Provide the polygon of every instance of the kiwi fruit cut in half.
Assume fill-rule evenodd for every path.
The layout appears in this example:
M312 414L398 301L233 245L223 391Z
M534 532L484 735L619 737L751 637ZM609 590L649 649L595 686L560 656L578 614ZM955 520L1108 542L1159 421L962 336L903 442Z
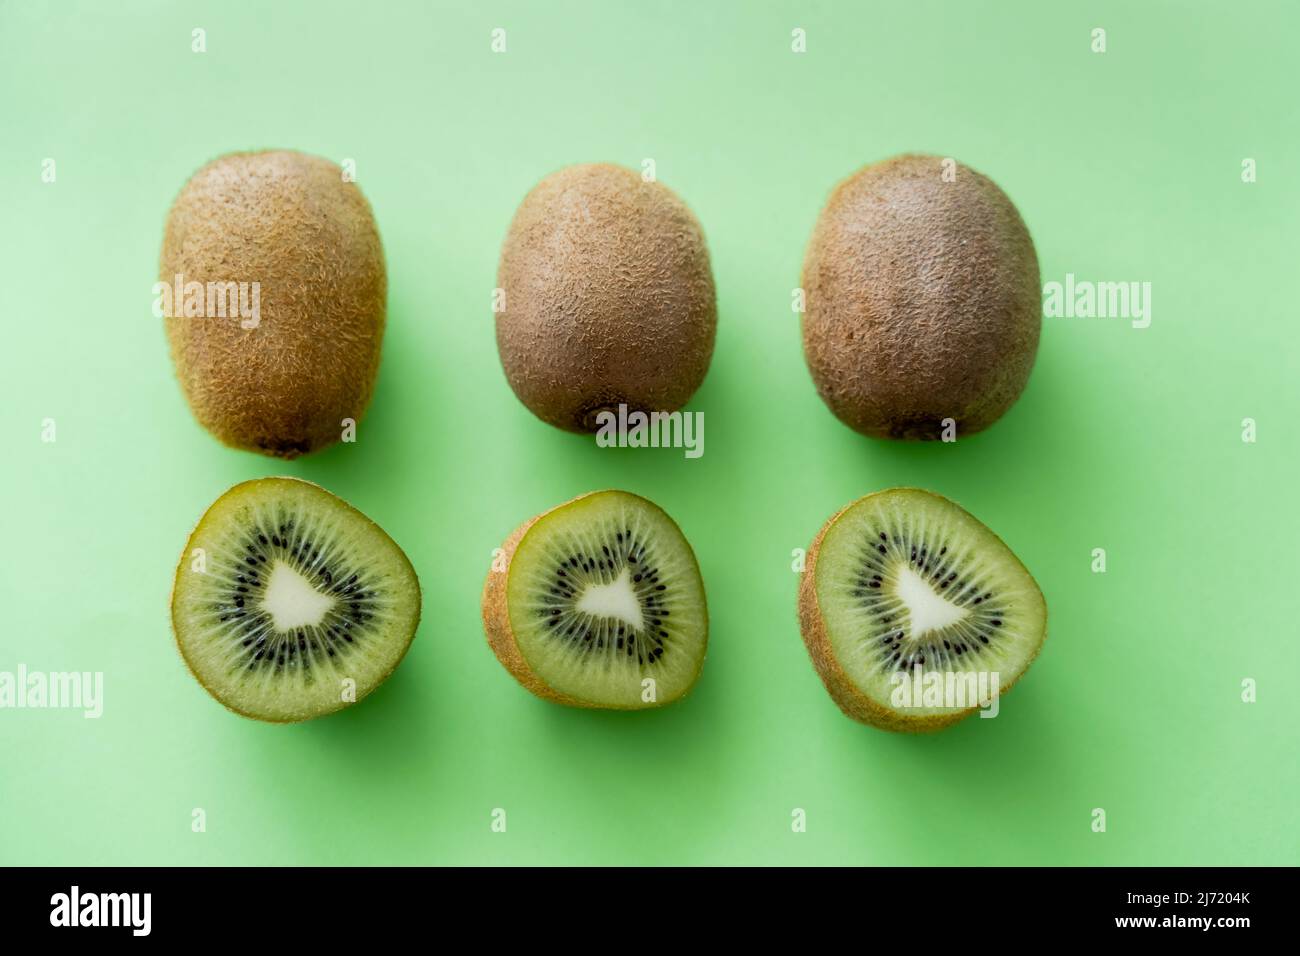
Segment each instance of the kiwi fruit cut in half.
M386 316L386 268L380 237L369 205L355 182L346 181L338 164L288 150L230 154L216 159L194 174L174 201L166 221L160 264L160 283L183 291L172 299L172 314L164 320L178 379L197 420L226 445L288 459L315 451L339 441L347 420L359 423L369 403L377 372ZM183 290L197 282L198 299Z
M573 432L597 432L602 411L672 412L684 406L704 379L713 353L717 316L715 288L703 232L692 212L670 189L610 163L568 166L543 179L522 201L509 228L499 259L498 285L504 296L495 313L498 352L509 384L523 404L545 422Z
M176 572L171 603L173 631L183 660L202 686L223 705L245 716L272 722L302 721L334 712L364 698L393 672L413 640L420 617L421 593L416 573L403 552L379 526L347 503L314 484L294 478L274 477L243 482L228 490L207 509L186 544Z
M958 435L979 432L1000 418L1022 394L1034 364L1041 327L1041 293L1038 262L1030 234L1012 202L991 180L963 165L939 157L907 155L865 167L839 184L819 217L806 253L802 281L807 300L801 327L805 356L818 393L836 416L852 428L869 436L900 439L943 439L948 419Z
M485 583L482 606L488 643L500 661L521 684L539 697L572 706L629 710L661 706L685 696L699 676L706 653L708 626L705 592L694 553L677 525L661 508L640 496L610 489L583 495L525 522L507 540Z
M863 497L835 514L819 532L808 554L799 590L799 616L802 634L814 664L835 702L850 717L887 730L916 732L937 730L963 719L980 705L965 697L970 706L920 706L940 702L912 694L895 697L903 678L941 674L956 674L969 689L982 672L989 688L995 672L999 694L1016 682L1038 654L1046 635L1046 604L1036 582L1010 549L989 529L953 502L927 491L899 487Z

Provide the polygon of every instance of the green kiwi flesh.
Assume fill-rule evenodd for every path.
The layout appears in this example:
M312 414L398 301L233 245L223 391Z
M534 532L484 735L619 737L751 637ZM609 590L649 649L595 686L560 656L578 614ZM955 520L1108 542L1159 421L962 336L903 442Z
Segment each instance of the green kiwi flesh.
M386 269L380 237L369 205L355 182L346 181L340 166L322 158L287 150L223 155L197 171L180 191L167 217L160 260L160 282L166 285L198 283L205 289L203 315L185 315L181 302L173 301L173 315L164 319L177 378L198 422L226 445L286 459L313 452L341 440L347 421L360 422L369 403L378 369L386 315ZM218 284L241 283L258 289L260 319L246 323L213 290Z
M818 220L806 253L803 274L806 308L802 323L805 356L819 395L840 420L868 436L901 439L936 439L978 432L999 419L1018 400L1035 362L1041 326L1041 293L1038 261L1029 232L1014 205L996 184L976 171L941 157L908 155L866 167L838 184Z
M914 699L901 708L894 700L900 674L997 674L999 692L1005 692L1023 674L1038 653L1046 635L1046 605L1037 584L1015 555L996 535L967 512L939 495L916 489L890 489L858 500L830 519L810 551L800 593L800 625L815 666L838 705L852 717L890 730L936 730L968 715L977 707L923 706Z
M171 607L173 630L181 655L194 676L221 704L245 716L273 722L299 721L334 712L364 698L390 675L407 651L419 621L421 598L417 576L403 552L374 522L337 497L311 483L291 478L264 478L235 485L208 508L186 544L176 572Z
M618 490L587 494L529 521L508 541L506 570L490 572L484 595L484 619L490 645L514 677L539 696L569 705L618 709L639 709L665 705L688 693L701 671L707 646L707 612L704 589L693 551L677 525L658 506L638 496Z
M509 384L523 404L545 422L573 432L596 432L603 411L671 412L684 406L701 383L711 362L716 330L716 294L703 232L693 213L674 192L629 170L608 163L569 166L544 178L521 202L502 247L498 275L504 299L494 318L499 355Z

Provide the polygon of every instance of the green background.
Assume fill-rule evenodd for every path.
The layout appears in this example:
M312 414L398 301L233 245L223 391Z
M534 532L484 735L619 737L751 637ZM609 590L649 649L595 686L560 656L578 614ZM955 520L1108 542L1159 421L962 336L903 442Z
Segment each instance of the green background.
M0 710L0 862L65 864L424 863L1288 864L1297 862L1297 475L1296 188L1295 5L1286 3L464 3L0 3L0 263L3 267L4 492L0 669L103 671L105 712ZM814 394L790 301L811 227L833 184L859 166L906 150L951 155L993 177L1016 202L1036 241L1044 278L1152 282L1152 321L1046 319L1035 372L1021 401L991 430L948 445L869 441L840 425ZM150 312L164 213L189 174L221 152L270 146L353 159L386 245L390 318L377 392L356 442L289 464L223 448L195 424L175 383L160 322ZM710 245L720 311L713 367L689 408L706 412L705 457L687 461L679 450L609 450L541 424L512 396L497 362L490 307L498 250L516 204L541 176L571 162L607 160L637 168L645 157L700 217ZM166 604L174 563L197 516L232 483L271 473L311 478L369 513L404 547L421 576L426 614L408 658L389 683L356 709L303 726L265 726L226 713L186 675L170 639ZM859 495L905 483L951 496L1000 533L1038 578L1052 615L1045 652L993 721L972 719L935 737L895 737L843 718L820 686L797 633L792 558L832 512ZM659 712L625 715L566 710L528 696L494 660L483 639L478 600L492 550L523 519L586 490L620 486L660 502L695 544L713 620L708 663L691 697ZM790 52L792 28L807 30L807 54ZM1090 52L1092 28L1107 29L1107 53ZM508 53L490 52L494 27L506 28ZM207 53L191 53L192 28L207 30ZM1092 548L1107 549L1107 573L1092 573ZM1245 157L1258 161L1258 183L1240 181ZM1258 681L1258 703L1241 702L1244 678ZM492 809L507 810L507 832L491 832ZM1257 420L1258 442L1242 442L1242 419ZM1107 811L1107 833L1091 831L1093 808ZM807 833L791 832L793 809L807 811ZM57 160L57 182L41 182L43 159ZM191 832L192 809L205 810L207 832ZM45 418L56 420L57 442L40 441Z

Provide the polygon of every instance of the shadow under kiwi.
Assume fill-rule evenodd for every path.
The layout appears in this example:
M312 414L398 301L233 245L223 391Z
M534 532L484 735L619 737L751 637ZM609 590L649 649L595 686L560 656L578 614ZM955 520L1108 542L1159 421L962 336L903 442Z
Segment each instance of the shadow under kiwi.
M719 788L727 783L722 769L729 761L717 729L725 718L723 695L710 675L707 661L698 681L685 697L661 707L633 712L569 707L536 698L531 699L529 717L536 720L540 738L549 742L548 764L560 776L575 776L591 782L593 800L636 802L646 798L647 788L671 785L675 782L695 788L694 797L707 802L709 797L699 789L702 781L713 780Z
M384 779L418 768L427 768L436 743L433 731L448 715L440 713L441 696L429 693L413 646L408 655L387 680L363 699L335 713L296 724L274 727L270 730L302 737L304 743L317 744L312 754L326 775ZM270 762L267 771L272 777L280 767L274 750L269 749L248 754L250 760L264 759Z
M921 487L962 503L961 494L993 500L1024 495L1038 489L1049 489L1064 481L1088 451L1087 434L1097 426L1083 419L1087 409L1066 391L1060 357L1044 348L1024 393L1000 419L980 432L967 435L958 433L955 441L904 441L860 436L844 426L844 433L860 442L861 454L880 478L880 487Z
M371 400L356 427L356 441L340 441L315 453L285 463L285 473L314 482L365 511L365 500L352 501L352 495L362 500L379 475L386 480L403 475L403 485L421 479L415 466L423 459L434 460L421 449L436 446L442 439L438 416L424 416L417 411L422 398L413 383L429 379L427 372L421 372L400 352L407 351L392 345L386 348Z
M1040 855L1045 845L1042 821L1055 813L1055 808L1040 801L1043 793L1056 793L1064 804L1084 785L1070 765L1068 743L1060 736L1065 723L1054 719L1053 697L1043 682L1034 683L1032 671L999 701L999 713L991 719L975 714L941 731L925 734L897 733L860 725L836 713L842 725L834 730L887 780L890 793L885 799L889 811L897 816L896 839L906 840L909 833L915 833L916 860L929 865L988 865L1002 860L1022 865L1051 862ZM953 856L940 859L933 856L946 840L953 840ZM985 856L980 845L997 843L996 854ZM1087 813L1081 795L1079 813Z

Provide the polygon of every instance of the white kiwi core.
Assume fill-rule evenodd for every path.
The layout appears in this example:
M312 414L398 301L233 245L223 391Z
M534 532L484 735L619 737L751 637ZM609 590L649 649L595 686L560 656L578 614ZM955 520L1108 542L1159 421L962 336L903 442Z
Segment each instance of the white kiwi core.
M625 566L615 579L607 583L589 583L577 603L577 610L600 618L614 618L639 630L645 625L640 603L631 585L631 571Z
M942 597L916 572L909 565L898 568L895 586L897 594L907 609L912 638L919 638L932 631L937 631L959 622L967 616L967 612Z
M334 598L317 590L304 576L284 561L276 561L270 575L261 606L270 615L274 627L280 632L319 625L336 602Z

